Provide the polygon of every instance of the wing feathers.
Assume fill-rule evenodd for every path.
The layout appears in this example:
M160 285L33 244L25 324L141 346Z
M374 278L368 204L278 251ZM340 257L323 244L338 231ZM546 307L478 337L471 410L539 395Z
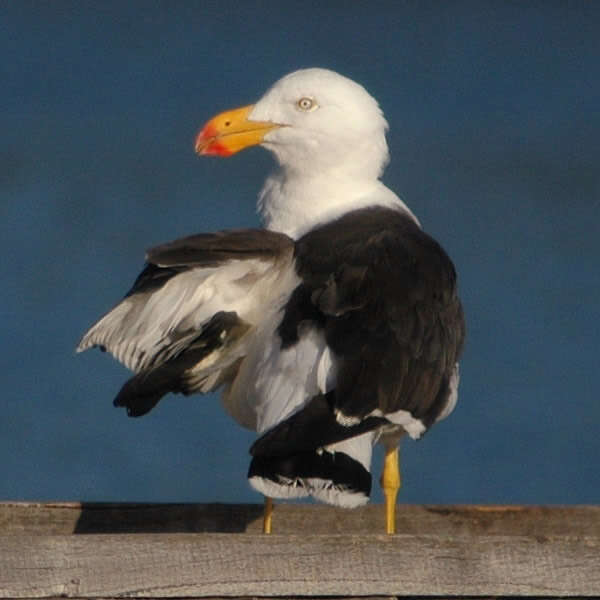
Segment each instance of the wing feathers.
M173 242L155 247L147 251L146 258L148 262L162 267L185 266L214 266L230 260L243 260L251 258L260 258L264 260L273 260L292 248L293 244L292 240L286 235L271 231L259 229L242 229L240 230L223 231L212 234L200 234L180 239Z
M141 416L153 408L167 392L188 394L199 391L207 393L223 382L224 375L232 376L231 367L235 365L241 356L235 352L234 346L249 328L235 313L218 312L203 329L200 334L196 332L182 339L177 348L169 347L169 354L156 361L156 366L152 366L132 378L124 385L114 401L114 405L126 407L129 416Z
M147 370L170 362L191 346L204 332L208 332L213 318L220 313L232 313L249 326L256 321L270 300L269 296L273 281L277 280L285 270L291 268L293 242L285 235L263 230L251 229L192 236L153 248L147 252L148 263L124 299L85 334L76 350L81 351L94 346L99 346L108 351L126 366L147 379ZM139 388L141 379L135 383Z

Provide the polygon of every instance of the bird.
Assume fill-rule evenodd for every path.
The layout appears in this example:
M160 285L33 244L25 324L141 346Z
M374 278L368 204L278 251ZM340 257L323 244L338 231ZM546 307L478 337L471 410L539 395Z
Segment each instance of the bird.
M465 339L465 322L454 265L445 250L424 228L406 204L380 180L390 156L385 136L389 126L378 103L361 84L326 68L308 68L295 71L276 81L256 103L220 113L206 122L196 137L195 150L198 155L229 157L249 147L261 146L273 154L276 164L258 195L257 207L263 227L200 233L148 249L145 266L123 299L84 334L77 351L99 346L134 372L113 401L134 418L146 414L168 393L194 394L220 390L223 407L239 424L258 433L250 449L249 484L265 497L263 531L270 533L274 498L310 498L349 509L367 503L372 489L371 460L375 443L385 446L381 483L384 493L386 533L395 533L397 491L400 486L398 447L404 434L418 440L432 425L451 414L457 402L460 358Z

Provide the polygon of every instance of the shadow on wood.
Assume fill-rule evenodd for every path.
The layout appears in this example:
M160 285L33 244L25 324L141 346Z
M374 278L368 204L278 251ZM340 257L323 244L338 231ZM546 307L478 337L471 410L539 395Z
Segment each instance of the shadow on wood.
M73 530L74 534L113 533L243 533L247 531L249 524L262 518L262 505L212 504L205 505L197 504L109 504L84 502L80 504L80 511Z
M39 503L27 502L0 502L0 535L27 534L39 535L46 534L58 535L112 533L261 533L263 505L233 504L83 503L73 502ZM396 533L405 535L490 536L528 536L539 538L554 536L589 536L600 538L600 506L562 506L430 505L411 505L399 504L396 513ZM319 505L275 504L274 533L279 535L326 534L379 534L384 532L384 517L383 506L373 504L351 510Z

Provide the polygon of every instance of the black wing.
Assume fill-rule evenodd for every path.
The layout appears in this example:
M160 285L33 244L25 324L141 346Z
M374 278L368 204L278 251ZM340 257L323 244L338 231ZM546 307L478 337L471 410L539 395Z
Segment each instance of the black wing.
M336 387L330 393L314 397L304 409L271 430L255 443L251 451L255 456L291 453L327 445L394 421L394 412L405 411L427 428L438 418L450 400L452 379L462 347L465 333L463 311L458 297L454 266L439 244L419 228L409 216L385 208L371 208L350 213L305 235L296 243L296 268L303 281L291 296L279 332L284 346L296 343L301 335L301 324L309 321L323 329L327 344L334 353L337 367Z

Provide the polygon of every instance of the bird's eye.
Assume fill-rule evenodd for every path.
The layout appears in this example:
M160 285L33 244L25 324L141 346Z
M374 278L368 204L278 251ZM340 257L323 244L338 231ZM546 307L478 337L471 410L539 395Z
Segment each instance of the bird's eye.
M314 110L319 106L314 99L307 97L301 97L297 103L297 107L301 110L305 112L309 112Z

